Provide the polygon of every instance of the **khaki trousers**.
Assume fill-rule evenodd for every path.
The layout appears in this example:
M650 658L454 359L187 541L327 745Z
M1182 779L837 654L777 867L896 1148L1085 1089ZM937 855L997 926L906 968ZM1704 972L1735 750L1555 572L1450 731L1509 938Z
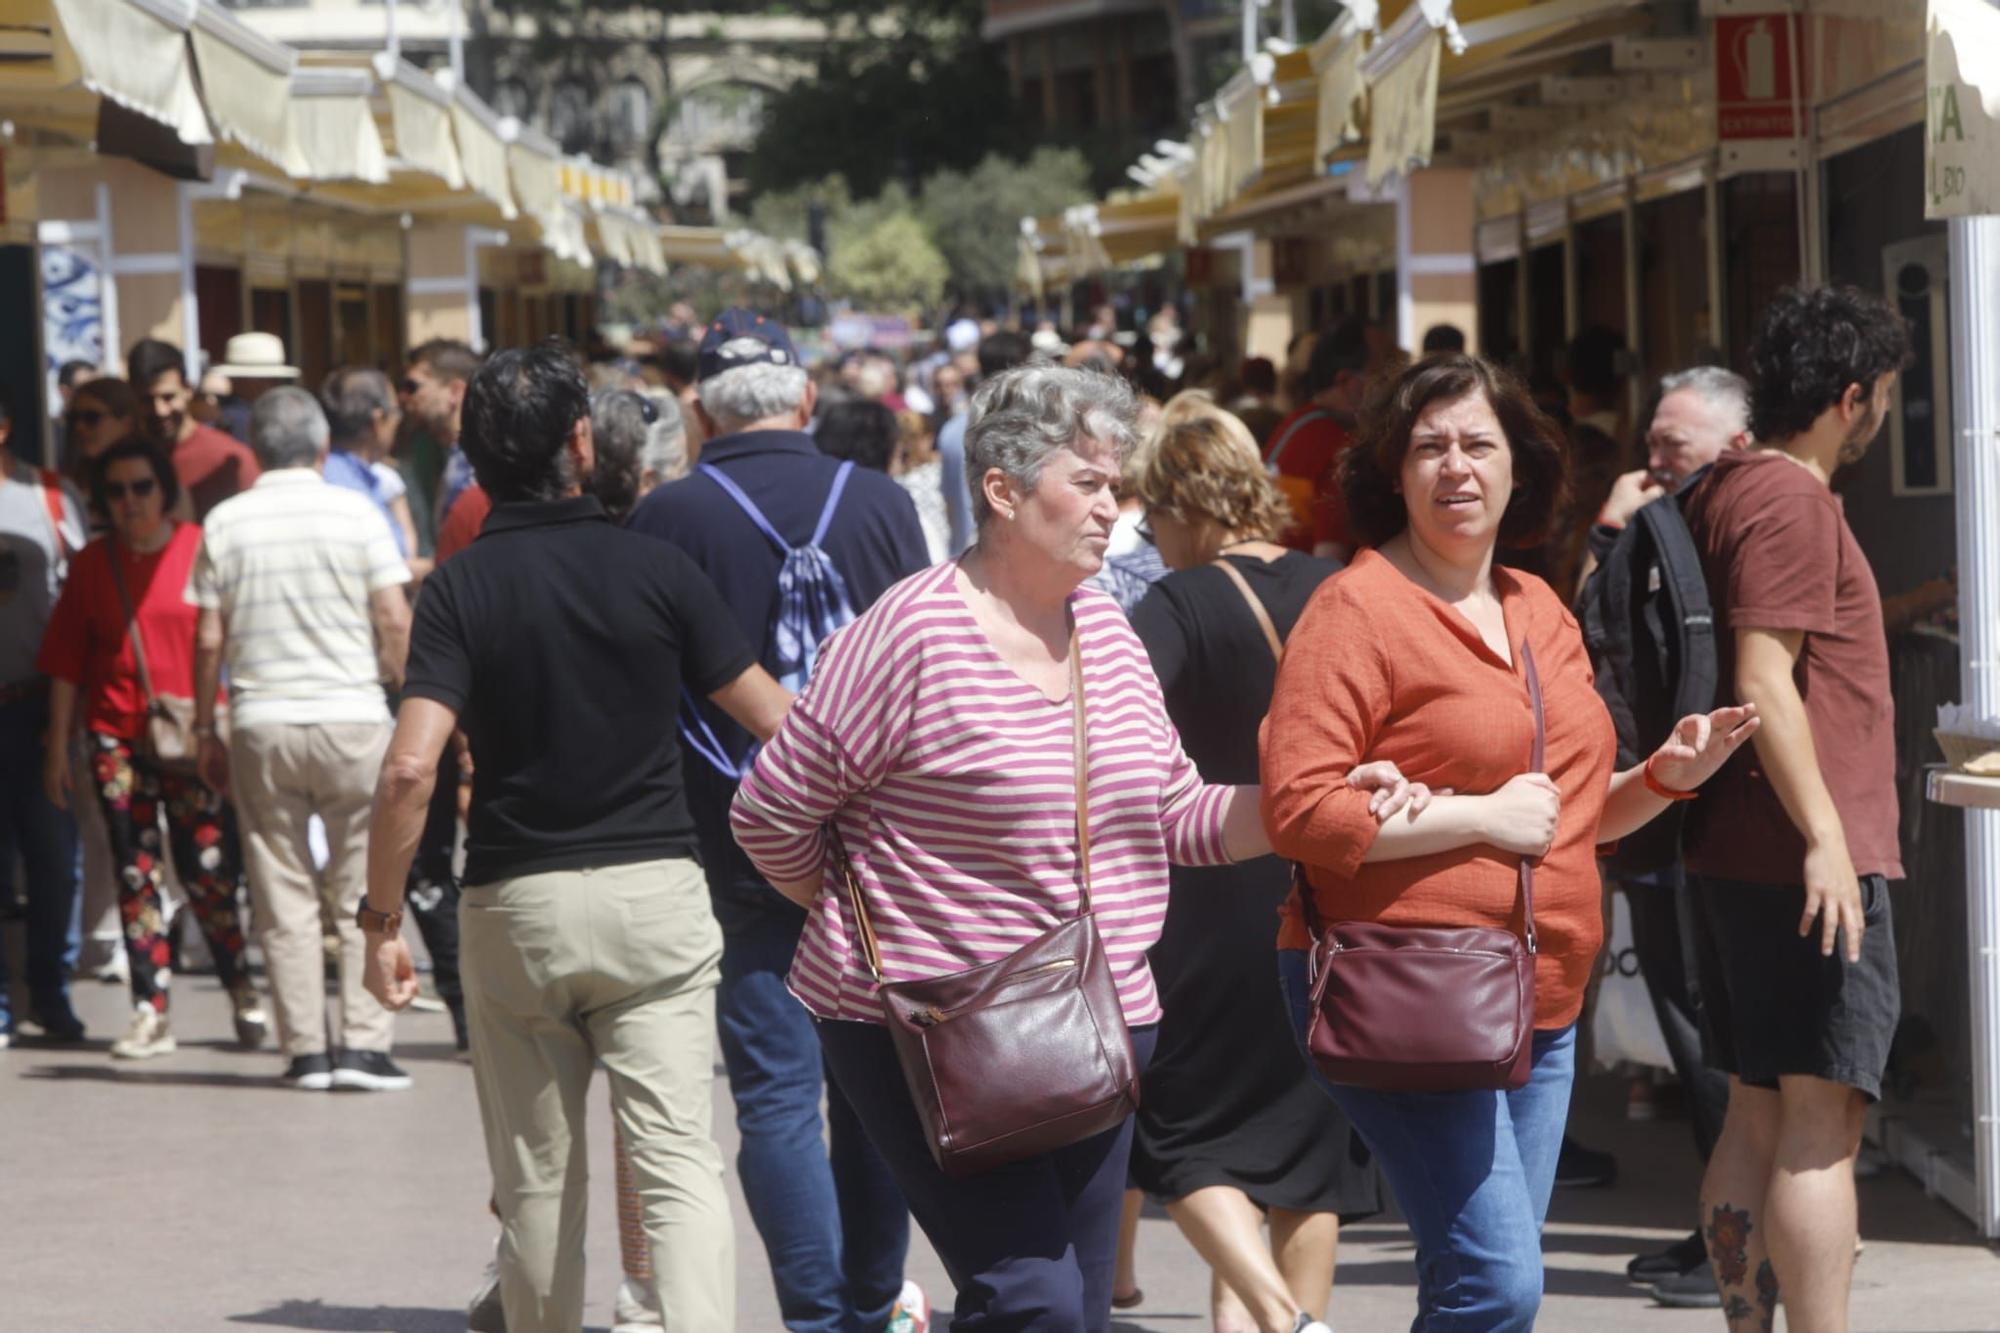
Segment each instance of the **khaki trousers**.
M586 1092L596 1064L608 1071L612 1107L643 1205L654 1276L667 1330L679 1333L727 1333L735 1328L734 1226L723 1183L723 1162L711 1136L715 993L722 945L702 871L692 860L673 859L595 869L535 874L465 889L460 904L461 960L476 1084L502 1231L498 1259L509 1333L576 1333L582 1326L587 1189Z
M281 1047L288 1058L327 1051L322 901L340 936L340 1046L355 1051L388 1051L392 1040L392 1016L364 988L365 938L353 918L366 890L367 833L374 790L392 727L382 723L282 724L238 728L231 736L231 777L260 942L265 959ZM330 858L323 875L316 873L308 843L308 821L316 813L325 825Z

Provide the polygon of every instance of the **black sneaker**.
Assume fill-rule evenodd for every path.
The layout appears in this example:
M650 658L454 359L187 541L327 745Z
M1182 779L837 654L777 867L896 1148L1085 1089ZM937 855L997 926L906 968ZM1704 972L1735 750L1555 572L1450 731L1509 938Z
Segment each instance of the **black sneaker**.
M293 1057L280 1079L284 1085L301 1090L320 1091L330 1089L333 1081L333 1066L330 1057L324 1052Z
M394 1091L408 1089L412 1083L410 1076L392 1061L386 1052L344 1050L334 1060L330 1084L337 1089L372 1091Z
M1629 1279L1635 1283L1649 1285L1670 1277L1682 1275L1704 1264L1707 1260L1704 1240L1698 1231L1661 1251L1636 1257L1628 1263L1626 1270Z
M1566 1135L1563 1137L1554 1184L1559 1187L1579 1188L1608 1186L1615 1182L1617 1175L1617 1161L1611 1154L1588 1149Z
M1719 1309L1723 1304L1710 1263L1705 1258L1699 1265L1683 1273L1662 1278L1653 1285L1653 1296L1657 1303L1670 1308L1691 1309Z
M41 1028L44 1040L50 1044L71 1045L83 1042L86 1036L85 1026L65 998L47 1002L33 1009L27 1019Z

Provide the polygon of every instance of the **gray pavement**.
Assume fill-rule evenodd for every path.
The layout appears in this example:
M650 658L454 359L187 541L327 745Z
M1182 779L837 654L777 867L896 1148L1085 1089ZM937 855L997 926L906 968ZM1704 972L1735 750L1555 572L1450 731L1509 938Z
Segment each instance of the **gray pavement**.
M401 1019L398 1056L418 1082L403 1094L301 1094L271 1084L282 1063L273 1052L243 1053L231 1045L226 1002L210 978L185 976L175 986L178 1055L134 1065L111 1062L104 1047L125 1021L123 990L84 982L77 997L94 1039L86 1049L39 1048L25 1041L0 1056L0 1333L205 1333L209 1330L306 1329L367 1333L451 1333L464 1328L463 1303L492 1250L485 1166L469 1069L453 1059L445 1016L418 1012ZM1659 1310L1622 1280L1625 1259L1686 1233L1698 1171L1684 1122L1629 1123L1622 1118L1622 1086L1603 1078L1586 1082L1573 1123L1584 1140L1618 1153L1624 1176L1615 1189L1559 1192L1546 1239L1549 1284L1540 1329L1719 1330L1716 1315ZM1893 1170L1861 1184L1865 1252L1857 1269L1854 1328L1908 1333L2000 1329L2000 1260L1958 1217ZM1333 1322L1345 1331L1407 1328L1414 1290L1408 1233L1390 1219L1350 1228L1343 1240ZM1115 1325L1123 1333L1188 1333L1207 1328L1207 1273L1162 1214L1142 1222L1139 1265L1147 1302ZM588 1325L606 1328L619 1273L602 1084L593 1116ZM741 1328L762 1333L780 1329L762 1252L737 1197ZM949 1282L919 1235L908 1268L948 1308ZM715 1120L727 1155L735 1150L729 1098L718 1074Z

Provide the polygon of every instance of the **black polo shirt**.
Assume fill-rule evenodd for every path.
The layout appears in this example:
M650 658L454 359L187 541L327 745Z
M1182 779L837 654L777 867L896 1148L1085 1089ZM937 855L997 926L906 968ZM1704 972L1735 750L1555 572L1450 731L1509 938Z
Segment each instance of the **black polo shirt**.
M532 873L694 856L698 842L684 792L683 759L675 728L683 685L702 697L732 681L755 662L755 654L711 582L680 550L614 527L594 497L497 505L474 543L427 579L415 610L405 696L431 699L457 712L476 763L464 879L470 886Z
M627 522L630 529L678 546L713 580L742 634L762 651L775 607L782 556L714 480L698 472L652 491ZM928 551L912 498L896 481L884 474L859 467L850 476L823 543L859 615L894 583L927 567ZM776 530L793 546L809 542L840 463L820 452L809 434L793 430L741 432L704 443L699 461L722 471L747 494ZM695 754L688 755L688 785L711 889L750 904L785 912L787 905L760 877L734 842L727 821L736 785ZM740 764L748 754L751 737L703 699L700 711L731 758Z

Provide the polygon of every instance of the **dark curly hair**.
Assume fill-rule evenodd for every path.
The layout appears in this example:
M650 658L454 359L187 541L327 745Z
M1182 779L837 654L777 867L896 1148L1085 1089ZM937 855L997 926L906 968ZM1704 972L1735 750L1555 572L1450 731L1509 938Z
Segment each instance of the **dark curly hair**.
M1478 356L1449 352L1417 361L1373 397L1362 415L1355 443L1340 456L1340 481L1352 531L1362 545L1378 547L1400 534L1409 524L1406 502L1398 487L1412 432L1422 414L1433 405L1455 402L1475 392L1484 396L1500 422L1511 456L1516 489L1502 518L1498 540L1511 548L1535 547L1544 541L1566 498L1568 446L1561 428L1536 406L1524 383L1512 373Z
M170 459L160 447L144 437L129 436L109 446L89 462L90 499L93 509L100 514L109 514L106 491L109 469L117 462L136 459L148 464L159 486L163 513L171 514L182 492L179 479Z
M1806 432L1827 409L1838 404L1849 385L1859 385L1866 397L1880 376L1907 368L1913 358L1906 320L1882 299L1849 285L1829 285L1810 289L1793 287L1781 291L1764 311L1749 351L1749 378L1752 384L1750 429L1758 441L1775 443Z
M552 500L562 497L579 482L566 446L575 424L589 417L589 389L566 344L552 338L535 347L505 349L483 363L472 376L462 411L462 445L480 483L495 502Z

